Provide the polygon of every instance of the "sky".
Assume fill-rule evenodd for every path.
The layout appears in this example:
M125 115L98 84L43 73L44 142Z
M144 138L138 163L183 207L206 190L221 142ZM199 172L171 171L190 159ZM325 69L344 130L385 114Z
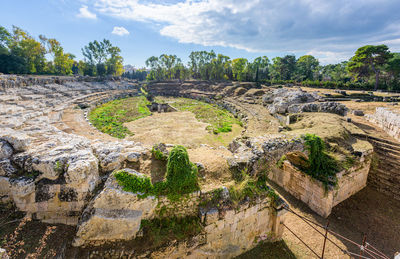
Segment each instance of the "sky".
M400 0L182 0L0 0L0 25L10 30L15 25L27 31L36 38L41 34L60 41L66 52L72 53L79 59L83 59L81 48L94 40L109 39L112 43L120 48L125 64L130 64L136 67L144 67L147 57L165 54L175 54L187 63L190 52L200 50L214 51L228 56L232 59L242 57L252 60L259 56L275 57L293 54L297 57L308 54L317 57L322 64L336 63L349 59L359 47L369 44L387 44L392 52L400 52Z

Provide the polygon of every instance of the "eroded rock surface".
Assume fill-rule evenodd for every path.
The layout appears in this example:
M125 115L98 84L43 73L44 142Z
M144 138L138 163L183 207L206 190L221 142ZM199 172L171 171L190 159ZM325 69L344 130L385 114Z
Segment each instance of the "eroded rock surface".
M306 112L319 112L334 113L343 116L347 114L348 109L342 104L334 102L318 102L322 101L320 96L318 94L306 92L299 89L294 89L280 88L263 95L263 104L268 107L270 113L273 114L299 113Z

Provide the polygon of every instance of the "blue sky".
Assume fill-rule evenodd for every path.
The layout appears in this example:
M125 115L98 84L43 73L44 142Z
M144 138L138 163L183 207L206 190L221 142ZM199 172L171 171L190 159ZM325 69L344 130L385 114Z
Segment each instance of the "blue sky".
M21 27L37 38L39 34L58 39L67 51L76 55L78 59L82 59L81 48L89 42L106 38L121 48L125 63L140 67L144 66L145 60L152 55L175 54L187 62L189 53L194 50L213 50L233 58L244 57L250 60L258 56L265 55L271 58L288 54L294 54L298 57L305 54L311 54L319 58L322 64L339 62L348 59L358 47L368 44L387 44L392 51L400 52L400 0L187 0L183 1L171 0L155 0L151 1L139 0L1 0L0 17L0 25L10 29L14 25Z

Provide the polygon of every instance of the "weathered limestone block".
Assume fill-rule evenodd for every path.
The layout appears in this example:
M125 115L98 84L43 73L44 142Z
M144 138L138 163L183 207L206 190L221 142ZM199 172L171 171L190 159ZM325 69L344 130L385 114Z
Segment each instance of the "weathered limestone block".
M101 209L116 210L126 209L134 211L141 211L141 215L143 219L153 218L154 211L157 205L157 199L154 197L139 198L138 195L130 192L123 191L121 186L117 182L114 176L110 175L105 184L104 188L96 197L93 202L93 207ZM127 169L123 169L128 172L139 176L143 176L143 175L133 170Z
M17 169L12 165L10 160L8 159L0 159L0 176L10 176L16 173L17 171Z
M74 241L74 246L80 246L88 242L99 242L123 240L128 240L135 237L140 228L141 217L142 215L141 211L133 210L118 210L96 209L91 217L83 224L78 228L77 237Z
M204 229L206 237L205 244L192 251L193 258L232 258L256 246L259 241L267 239L271 241L279 240L281 238L283 231L284 213L280 213L274 212L270 205L270 201L268 197L264 200L259 200L256 204L244 206L239 211L231 210L225 211L222 218L211 217L211 220L206 220L206 225ZM213 211L210 215L216 215Z
M310 176L300 171L288 161L283 162L283 170L279 170L278 168L273 168L269 173L269 178L282 187L296 198L304 202L315 212L324 217L328 217L330 214L333 207L348 198L362 189L366 186L370 165L370 159L363 158L361 163L353 167L347 171L344 171L337 174L338 182L337 187L326 189L320 181L314 179ZM370 153L366 153L365 156L369 157Z
M15 151L22 152L20 151L25 151L32 140L33 139L26 134L20 131L17 131L10 128L2 128L0 132L0 140L2 140L6 141L10 144L11 144Z
M21 178L19 179L14 179L10 181L11 185L11 195L16 205L20 210L25 211L29 210L28 206L31 204L35 203L35 184L33 179Z
M130 192L123 191L121 186L117 182L112 173L107 180L103 189L93 200L84 213L84 216L78 227L77 237L73 245L80 246L91 242L102 241L128 240L134 238L140 227L140 223L142 219L149 219L153 217L158 203L157 199L154 197L139 198L138 195ZM125 171L138 176L145 176L135 171L130 169L124 169ZM106 231L110 231L109 235Z
M376 124L380 127L387 133L391 136L398 140L400 140L400 113L383 107L377 107L374 115L366 115L366 118L370 121Z
M77 152L77 156L72 157L68 162L68 168L65 174L65 179L68 186L72 186L77 187L85 191L92 191L95 187L99 181L98 163L98 159L88 150L82 150Z
M0 160L2 159L6 159L10 158L14 151L12 147L8 142L1 140L0 141Z
M9 178L0 176L0 202L4 202L7 201L11 199L10 194L11 196L11 185L9 181Z

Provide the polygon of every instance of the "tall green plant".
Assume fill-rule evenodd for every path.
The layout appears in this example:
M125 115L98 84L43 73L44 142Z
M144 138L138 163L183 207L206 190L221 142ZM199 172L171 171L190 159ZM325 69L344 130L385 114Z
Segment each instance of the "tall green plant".
M304 170L313 177L321 181L325 184L335 185L337 181L336 176L337 171L338 173L338 166L336 161L332 157L327 154L325 144L323 140L318 136L314 134L307 134L304 136L305 144L306 148L309 154L308 159L309 166Z
M178 145L172 149L168 158L166 180L168 188L172 191L178 193L188 193L193 192L199 190L198 180L197 175L197 168L194 164L190 162L186 148L182 146Z

